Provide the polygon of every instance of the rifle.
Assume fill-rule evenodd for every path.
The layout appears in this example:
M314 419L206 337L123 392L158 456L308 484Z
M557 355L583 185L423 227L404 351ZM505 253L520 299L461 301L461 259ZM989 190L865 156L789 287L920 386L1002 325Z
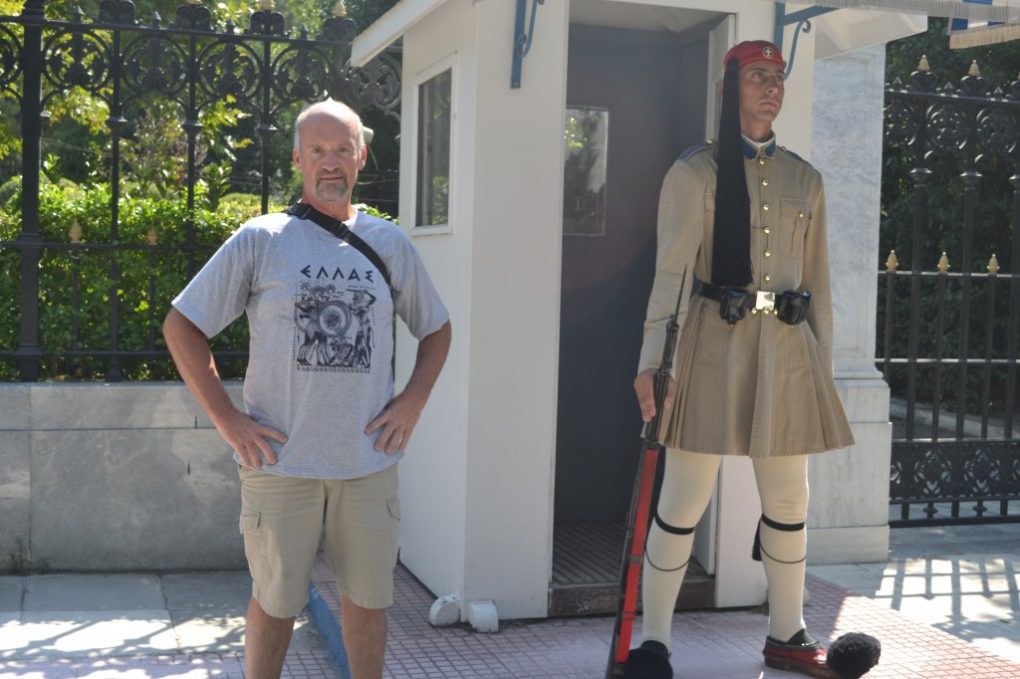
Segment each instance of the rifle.
M678 315L683 298L686 268L683 273L675 311L669 318L662 359L654 377L655 414L643 430L640 455L630 503L622 558L616 617L605 678L612 679L624 676L636 614L637 592L642 567L649 520L650 506L659 456L663 448L659 440L659 431L679 333Z

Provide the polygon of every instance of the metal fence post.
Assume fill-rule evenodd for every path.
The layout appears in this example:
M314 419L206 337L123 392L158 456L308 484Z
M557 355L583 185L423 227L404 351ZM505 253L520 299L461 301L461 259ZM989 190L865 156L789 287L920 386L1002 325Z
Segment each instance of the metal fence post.
M16 241L21 256L20 277L20 327L19 344L15 352L22 381L33 382L38 379L42 354L39 338L39 263L43 247L39 221L39 190L40 186L42 113L41 98L41 84L43 63L42 40L45 0L27 0L22 12L24 19L24 40L21 61L23 68L23 85L21 119L22 155L22 229Z

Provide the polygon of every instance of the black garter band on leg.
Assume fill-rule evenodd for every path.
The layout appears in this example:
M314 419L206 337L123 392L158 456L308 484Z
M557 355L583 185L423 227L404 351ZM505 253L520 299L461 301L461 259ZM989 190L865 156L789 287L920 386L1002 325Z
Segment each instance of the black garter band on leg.
M786 524L775 521L762 514L756 530L752 551L752 560L761 562L763 554L772 561L785 564L795 564L800 563L806 560L806 555L800 559L793 561L786 561L778 559L767 553L761 546L760 529L762 523L773 529L788 532L797 532L805 529L806 523L802 522L794 524Z
M656 508L653 518L657 526L665 532L674 535L689 535L693 533L695 529L694 527L677 527L666 523L660 516ZM645 551L645 559L650 566L654 569L661 572L675 572L687 566L690 559L689 559L676 568L668 569L661 568L652 562L648 554L647 545L647 538L646 536Z

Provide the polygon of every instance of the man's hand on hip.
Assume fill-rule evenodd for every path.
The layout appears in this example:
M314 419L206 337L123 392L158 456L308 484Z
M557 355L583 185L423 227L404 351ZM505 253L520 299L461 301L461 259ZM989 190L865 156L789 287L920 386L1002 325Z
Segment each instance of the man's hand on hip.
M220 434L238 454L243 465L256 469L262 468L262 456L268 464L275 464L277 460L276 456L266 439L271 439L283 444L287 440L285 435L269 427L257 423L248 415L235 409L228 416L215 423Z
M394 397L377 417L371 421L365 431L366 435L379 431L374 447L375 451L384 451L388 454L404 451L417 423L421 413L427 400L427 395L421 395L410 389L406 389Z

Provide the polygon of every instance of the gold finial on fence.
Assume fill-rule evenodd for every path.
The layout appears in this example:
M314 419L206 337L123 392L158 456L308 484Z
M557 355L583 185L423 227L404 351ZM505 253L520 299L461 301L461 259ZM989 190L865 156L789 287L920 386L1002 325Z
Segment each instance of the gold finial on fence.
M147 244L153 246L158 244L158 234L155 228L153 227L148 230L146 237Z
M897 270L899 263L896 255L895 250L890 250L890 253L886 261L885 265L888 272L892 272Z
M68 235L72 243L79 243L83 234L83 231L77 219L74 219L69 229Z
M920 59L916 70L920 72L926 72L930 71L930 66L928 61L926 55L923 54Z
M271 11L275 10L275 4L274 0L259 0L258 5L258 9L261 11Z
M937 264L937 268L940 273L945 273L949 271L950 265L947 254L944 250Z
M981 72L978 66L976 59L972 61L972 63L968 71L968 76L973 77L981 77Z
M1000 266L995 253L993 253L990 259L986 268L989 274L993 275L997 275L998 271L1000 270Z
M344 0L338 0L334 6L333 11L333 16L339 18L345 18L347 15L347 9Z

